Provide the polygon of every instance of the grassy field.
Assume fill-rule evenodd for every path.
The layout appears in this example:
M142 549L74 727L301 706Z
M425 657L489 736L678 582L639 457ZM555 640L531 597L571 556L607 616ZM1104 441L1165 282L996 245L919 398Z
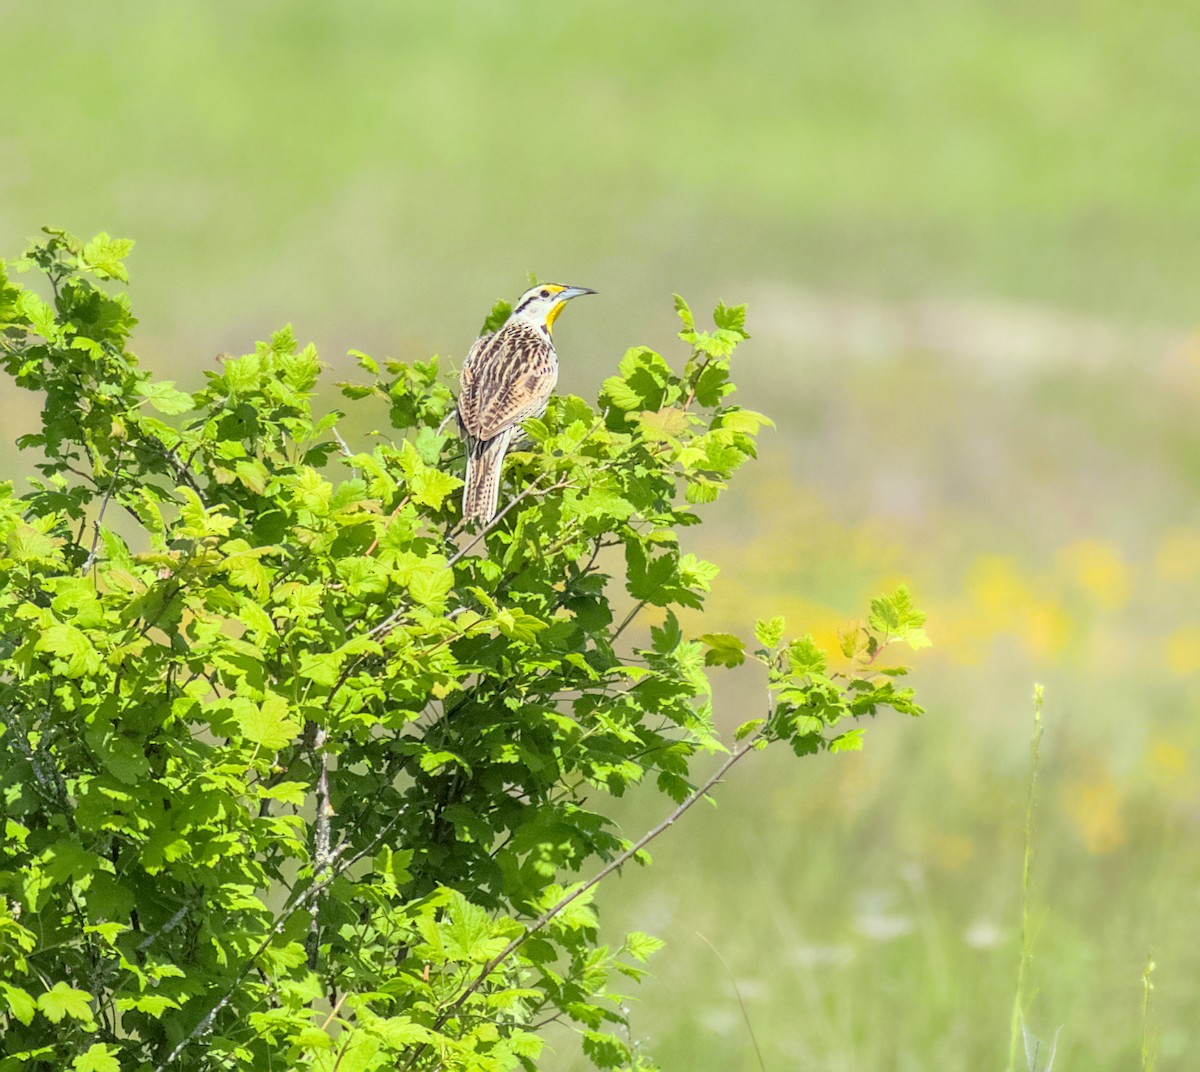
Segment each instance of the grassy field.
M695 548L724 566L704 627L742 629L752 615L786 612L791 625L827 637L884 585L906 579L932 617L915 681L929 715L872 727L865 752L802 762L768 754L734 775L719 800L656 848L654 869L624 876L604 900L607 926L646 929L670 939L632 1011L635 1034L664 1067L735 1072L760 1068L733 982L769 1070L1003 1069L1019 954L1023 829L1034 682L1047 688L1030 907L1036 928L1029 1027L1046 1040L1060 1028L1056 1069L1141 1068L1141 976L1149 950L1157 961L1150 1025L1165 1069L1186 1067L1200 1013L1200 953L1192 937L1200 896L1200 610L1200 344L1195 333L1200 276L1200 18L1184 4L1073 2L645 4L325 4L268 0L234 10L198 4L0 4L7 71L0 139L0 250L15 251L42 223L131 235L139 353L189 385L218 351L240 352L287 320L340 372L349 346L405 358L464 353L493 298L518 293L528 271L601 290L560 322L563 388L590 396L626 345L671 346L670 295L752 302L742 381L747 402L779 421L753 474L713 510ZM717 697L730 727L755 706L758 682L731 674ZM31 420L27 400L2 390L0 420L9 441ZM640 831L660 805L631 800L621 821ZM580 1068L571 1040L558 1039L562 1067Z
M934 354L892 361L847 385L843 370L808 379L810 415L758 465L757 479L723 507L748 522L711 536L705 552L724 564L706 625L733 628L751 614L782 610L826 639L881 586L903 577L924 597L935 647L920 658L917 682L930 708L920 723L890 719L869 730L865 752L797 767L789 755L763 756L758 774L743 767L726 787L717 811L694 817L688 834L659 849L654 870L626 877L615 925L646 921L670 939L655 982L644 991L634 1020L672 1067L757 1069L757 1059L733 989L735 978L768 1068L1003 1068L1020 945L1023 831L1035 681L1045 683L1046 699L1030 901L1034 938L1029 1027L1047 1041L1061 1027L1057 1068L1141 1068L1141 975L1148 952L1156 961L1150 1026L1166 1067L1185 1067L1197 1014L1199 960L1191 940L1200 862L1190 848L1200 816L1200 781L1197 777L1200 541L1195 515L1197 431L1189 418L1200 395L1200 365L1147 391L1135 405L1118 404L1133 367L1091 373L1085 390L1060 369L1002 385ZM748 675L729 680L718 697L731 722L753 711L761 684ZM903 382L909 411L897 418L895 400ZM814 456L832 460L806 480ZM707 942L729 962L731 978Z

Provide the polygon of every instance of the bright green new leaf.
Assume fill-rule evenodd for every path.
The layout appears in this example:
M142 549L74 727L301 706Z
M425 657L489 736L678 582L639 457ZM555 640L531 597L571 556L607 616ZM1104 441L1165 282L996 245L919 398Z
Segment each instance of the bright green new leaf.
M685 332L691 332L695 330L695 320L689 305L679 294L674 294L674 304L675 310L681 321Z
M6 982L0 981L0 991L3 995L13 1016L23 1024L28 1025L32 1022L36 1009L35 1001L26 991Z
M764 724L766 720L761 718L747 721L738 726L735 731L735 740L740 741L744 739Z
M835 753L847 751L860 751L863 746L864 729L852 729L833 739L829 743L829 751Z
M81 258L86 267L102 278L114 278L128 283L128 275L122 261L132 251L134 244L133 240L111 238L102 232L84 246Z
M38 996L36 1004L38 1009L53 1023L58 1023L66 1017L89 1024L94 1022L91 1006L91 996L84 991L73 988L60 980L54 984L51 989Z
M71 1066L74 1072L121 1072L120 1064L115 1055L118 1051L116 1046L100 1043L96 1043L89 1046L88 1050L74 1058Z
M233 717L247 740L271 751L276 751L295 739L301 732L301 725L289 717L289 706L284 697L271 693L260 704L241 697L235 697L232 702Z
M70 624L60 623L51 626L42 633L35 646L37 650L52 654L65 661L63 672L69 677L76 678L95 673L100 668L101 658L87 635L81 630Z
M650 935L635 931L627 934L624 943L625 952L639 962L645 962L664 945L663 941Z
M824 674L826 667L826 656L816 644L811 635L806 635L791 642L787 647L788 664L793 675L800 676L815 674Z
M189 412L195 407L191 394L176 389L173 381L159 381L157 382L143 382L138 384L136 389L138 394L149 401L152 406L160 412L173 415Z
M782 637L785 627L785 619L781 616L775 616L766 621L759 619L755 625L755 637L764 648L773 649L777 647Z
M892 595L872 600L870 622L872 627L892 639L897 639L908 643L914 650L929 646L930 642L921 628L927 616L917 609L906 586L900 585Z

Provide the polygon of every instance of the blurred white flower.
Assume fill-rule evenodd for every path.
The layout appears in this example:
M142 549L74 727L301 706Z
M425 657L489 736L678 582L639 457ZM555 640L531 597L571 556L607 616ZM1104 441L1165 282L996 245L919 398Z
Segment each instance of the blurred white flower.
M1003 931L997 923L985 917L979 917L970 923L963 933L963 941L971 948L983 950L994 948L1004 939Z

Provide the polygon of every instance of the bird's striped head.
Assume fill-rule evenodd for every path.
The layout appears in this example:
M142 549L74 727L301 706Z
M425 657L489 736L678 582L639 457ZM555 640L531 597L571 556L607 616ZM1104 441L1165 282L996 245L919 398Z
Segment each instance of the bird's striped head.
M578 296L596 293L588 288L544 283L530 288L514 303L510 319L523 321L544 329L549 333L555 320L569 301Z

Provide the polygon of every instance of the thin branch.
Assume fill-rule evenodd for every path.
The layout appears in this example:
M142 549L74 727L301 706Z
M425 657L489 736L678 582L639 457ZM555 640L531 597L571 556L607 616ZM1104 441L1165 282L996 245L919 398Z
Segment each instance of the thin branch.
M479 989L492 973L526 941L543 928L571 904L621 867L667 830L724 778L733 766L755 747L767 728L765 723L739 747L730 753L713 774L666 817L631 846L622 852L590 879L565 896L525 928L523 933L509 942L499 953L484 965L475 979L435 1020L432 1029L436 1032L462 1007L471 995ZM406 1063L398 1067L405 1072L412 1067L428 1044L422 1043L416 1047Z
M354 457L353 453L338 429L336 426L331 428L331 433L337 442L343 455L348 458ZM356 473L358 470L351 470Z
M182 441L173 447L169 447L155 434L139 428L143 441L157 448L173 472L177 480L188 485L206 508L209 504L207 498L189 467L176 453Z
M103 518L114 491L120 472L120 467L122 458L119 453L114 466L113 474L101 503L98 515L93 524L94 534L89 553L81 569L81 575L86 576L96 561L98 549L101 538L101 526Z
M315 874L320 874L329 866L331 855L331 835L330 826L333 813L329 798L328 765L328 753L325 747L329 735L325 726L319 726L313 740L313 750L318 759L319 770L316 789L313 868ZM308 940L308 963L310 970L316 970L319 950L319 927L318 923L319 895L315 900Z
M386 524L390 524L404 507L410 502L411 496L406 495L400 501L393 511ZM378 547L381 537L377 536L363 553L363 557L369 557L374 551Z
M648 600L643 599L634 606L614 632L611 639L614 643L629 625L630 625L636 616L645 606Z
M544 488L532 485L513 499L481 529L472 541L449 558L445 568L450 569L483 539L503 519L507 512L524 499L535 494L545 495L570 485L570 481L563 480ZM367 632L367 636L372 637L388 632L409 608L402 606Z
M478 534L464 547L458 550L448 561L448 566L452 566L477 545L489 532L493 530L512 508L525 499L534 495L544 495L570 486L571 482L567 480L563 480L541 489L535 482L511 500L488 522L483 526Z

